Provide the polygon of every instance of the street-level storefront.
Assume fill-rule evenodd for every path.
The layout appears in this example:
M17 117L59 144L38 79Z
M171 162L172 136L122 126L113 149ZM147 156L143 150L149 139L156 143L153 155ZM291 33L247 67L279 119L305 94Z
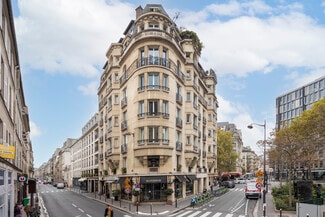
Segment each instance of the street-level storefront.
M106 194L108 194L112 197L135 202L166 202L168 198L168 200L173 200L178 199L185 198L191 195L195 194L196 190L195 191L197 180L196 175L164 175L160 176L121 176L117 178L116 176L108 177L105 184L105 188ZM170 195L166 194L166 189L172 189L174 194Z
M87 178L79 178L78 180L80 188L80 190L87 191L88 191L88 183Z
M144 177L140 177L140 186L141 192L140 197L141 201L166 201L166 196L163 191L167 188L167 176L142 176Z

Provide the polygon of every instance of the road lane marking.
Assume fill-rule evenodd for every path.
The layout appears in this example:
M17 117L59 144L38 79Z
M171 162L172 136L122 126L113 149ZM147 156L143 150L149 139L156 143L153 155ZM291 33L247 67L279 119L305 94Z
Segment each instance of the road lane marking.
M211 217L218 217L222 215L224 213L217 212L219 213L217 213Z
M202 212L200 211L196 211L196 212L188 216L189 217L193 217L199 214L200 213Z
M184 213L180 215L177 213L171 215L169 216L174 216L181 217L185 216L189 213L193 212L191 211L188 211L184 212Z
M224 217L232 217L234 215L232 214L228 214Z
M78 210L84 213L84 212L85 211L80 208L78 208Z
M248 213L248 204L249 200L246 200L245 213L245 217Z
M206 212L206 213L200 216L200 217L204 217L208 216L211 212Z
M72 206L77 207L77 205L73 204L72 205Z

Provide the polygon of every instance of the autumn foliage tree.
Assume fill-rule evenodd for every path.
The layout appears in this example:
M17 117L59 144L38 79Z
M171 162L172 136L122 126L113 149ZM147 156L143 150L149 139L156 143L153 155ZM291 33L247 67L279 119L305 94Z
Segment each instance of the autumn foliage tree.
M227 172L234 171L236 168L236 163L238 156L238 154L234 151L233 146L233 140L232 133L228 131L225 131L221 129L218 129L217 136L218 145L217 154L217 160L218 170L220 173L223 172Z
M274 144L274 148L269 151L269 157L271 162L279 162L278 166L284 168L288 171L288 182L294 178L294 170L307 168L308 172L307 174L311 174L311 168L315 165L319 165L320 154L325 151L324 149L325 139L325 96L322 99L315 103L313 105L310 109L303 112L287 126L276 132Z

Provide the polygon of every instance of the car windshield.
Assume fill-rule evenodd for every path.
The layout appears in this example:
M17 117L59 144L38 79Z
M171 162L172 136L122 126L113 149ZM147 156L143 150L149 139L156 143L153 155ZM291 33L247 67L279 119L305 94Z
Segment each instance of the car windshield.
M258 190L256 187L256 183L250 183L248 184L247 185L247 189L250 190Z

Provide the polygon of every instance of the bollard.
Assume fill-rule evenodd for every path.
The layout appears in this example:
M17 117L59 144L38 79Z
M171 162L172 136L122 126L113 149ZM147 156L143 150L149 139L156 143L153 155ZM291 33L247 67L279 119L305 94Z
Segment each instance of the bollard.
M177 208L177 198L175 201L175 208Z
M309 217L309 214L307 214L306 217Z
M152 202L150 205L150 212L152 216Z
M129 211L131 211L131 203L129 203Z
M136 203L136 209L138 215L138 212L139 202Z
M122 201L120 199L120 207L122 207L121 203Z
M282 217L282 209L280 209L280 217Z

